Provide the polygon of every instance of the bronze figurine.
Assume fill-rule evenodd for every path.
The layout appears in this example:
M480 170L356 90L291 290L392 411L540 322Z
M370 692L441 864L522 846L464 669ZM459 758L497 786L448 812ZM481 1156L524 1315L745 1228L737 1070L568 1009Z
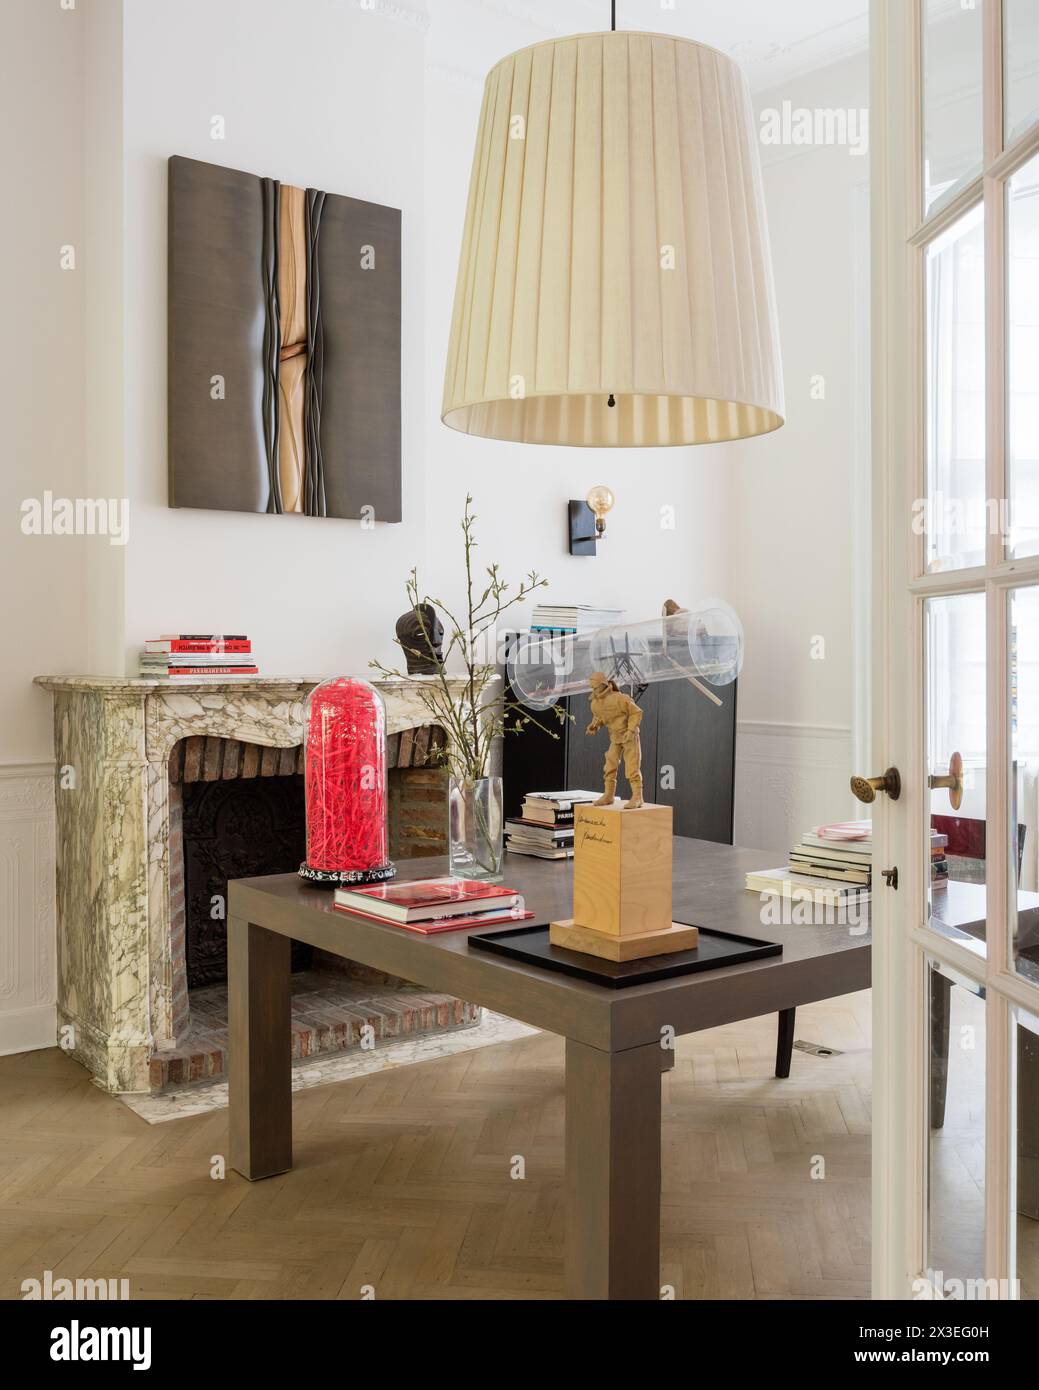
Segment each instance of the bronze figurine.
M592 720L585 731L589 736L606 727L610 740L604 762L604 795L593 804L603 806L612 805L615 799L618 769L622 759L631 794L623 809L636 809L644 806L639 726L644 713L635 701L621 692L616 684L599 670L590 675Z

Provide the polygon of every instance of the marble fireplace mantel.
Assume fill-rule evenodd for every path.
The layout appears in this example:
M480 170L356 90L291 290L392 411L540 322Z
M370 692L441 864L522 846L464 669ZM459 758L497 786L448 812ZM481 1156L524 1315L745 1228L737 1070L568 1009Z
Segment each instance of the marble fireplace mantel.
M174 1047L170 910L169 756L179 739L203 735L283 748L303 742L303 706L308 692L325 677L275 676L171 683L144 677L36 677L54 697L57 843L58 1013L59 1039L93 1074L98 1085L111 1092L148 1091L151 1052ZM384 698L388 735L432 722L420 689L432 676L370 681ZM449 681L454 698L464 699L467 683L459 678Z

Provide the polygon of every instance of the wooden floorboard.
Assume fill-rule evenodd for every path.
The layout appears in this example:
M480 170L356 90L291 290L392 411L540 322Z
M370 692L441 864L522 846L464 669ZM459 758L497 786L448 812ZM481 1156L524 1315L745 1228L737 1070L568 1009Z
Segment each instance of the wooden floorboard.
M550 1035L538 1035L297 1093L294 1098L295 1169L261 1183L210 1176L211 1162L227 1150L226 1110L151 1126L93 1086L84 1070L57 1049L0 1058L0 1298L18 1298L27 1277L128 1278L132 1298L359 1299L368 1285L379 1299L559 1298L563 1287L563 1043ZM680 1039L675 1068L663 1077L662 1281L681 1299L865 1298L869 1287L869 995L860 994L798 1010L797 1034L842 1050L825 1060L795 1051L790 1079L774 1080L775 1016ZM510 1176L519 1159L525 1176Z

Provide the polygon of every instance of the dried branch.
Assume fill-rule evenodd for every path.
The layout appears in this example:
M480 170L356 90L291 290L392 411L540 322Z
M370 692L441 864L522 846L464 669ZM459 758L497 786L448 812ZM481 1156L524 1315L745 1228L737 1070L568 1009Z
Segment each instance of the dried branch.
M416 690L434 722L445 728L449 741L443 755L455 777L465 780L478 780L486 776L491 748L496 738L533 726L557 739L560 735L524 705L493 690L497 674L495 663L479 659L486 635L494 633L503 614L549 583L534 571L530 571L513 594L495 562L487 567L479 596L475 593L474 552L477 546L471 495L467 495L461 524L466 578L465 619L458 618L441 598L422 594L416 566L411 569L405 587L422 637L423 649L407 647L396 638L403 651L426 658L435 668L431 682L416 682ZM422 611L426 604L436 610L445 630L445 641L439 654ZM385 679L409 679L405 673L373 659L369 665ZM448 663L457 651L465 669L457 679L449 676ZM558 705L550 713L558 725L571 717Z

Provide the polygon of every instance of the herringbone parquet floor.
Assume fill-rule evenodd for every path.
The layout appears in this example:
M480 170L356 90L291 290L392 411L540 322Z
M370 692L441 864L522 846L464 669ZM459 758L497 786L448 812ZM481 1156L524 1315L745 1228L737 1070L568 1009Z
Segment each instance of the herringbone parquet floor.
M555 1036L540 1035L302 1092L294 1101L295 1169L254 1186L230 1171L223 1180L210 1177L213 1158L226 1152L226 1111L150 1126L92 1085L80 1067L56 1049L0 1059L0 1298L19 1298L23 1278L128 1278L132 1298L359 1299L369 1284L379 1299L558 1297L563 1283L563 1044ZM681 1039L674 1071L664 1077L662 1279L683 1299L867 1297L869 1274L869 1003L865 993L798 1010L797 1036L841 1048L844 1056L820 1059L795 1051L791 1078L774 1080L775 1018L761 1019Z

